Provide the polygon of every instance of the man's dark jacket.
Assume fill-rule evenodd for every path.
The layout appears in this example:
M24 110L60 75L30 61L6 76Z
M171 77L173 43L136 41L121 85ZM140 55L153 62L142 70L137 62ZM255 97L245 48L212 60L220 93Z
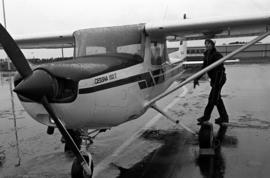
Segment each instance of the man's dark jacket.
M211 80L211 87L216 86L222 83L224 84L226 80L225 68L224 67L223 63L218 66L207 72L208 75ZM202 68L204 68L208 66L217 61L223 57L214 47L212 50L208 50L204 52L204 60Z

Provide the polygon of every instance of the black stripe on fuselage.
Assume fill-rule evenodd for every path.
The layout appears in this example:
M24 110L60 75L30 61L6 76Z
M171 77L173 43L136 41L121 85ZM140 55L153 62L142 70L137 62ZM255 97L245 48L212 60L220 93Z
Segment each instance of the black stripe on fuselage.
M160 68L162 69L158 69L151 72L153 76L159 75L164 73L164 69Z
M122 79L115 81L100 85L94 87L79 89L79 94L83 94L90 93L102 90L107 89L114 87L131 83L138 82L141 89L147 88L153 86L154 86L154 82L149 72L145 73L137 75Z
M154 84L153 78L152 78L150 73L148 72L141 74L140 74L126 78L111 82L96 86L88 88L79 89L79 94L84 94L96 92L102 90L111 88L127 84L131 83L138 82L140 89L143 89L151 87L157 84L163 83L165 80L165 78L170 78L176 75L181 71L181 67L178 67L173 70L167 73L162 69L159 69L151 72L154 78L155 82Z

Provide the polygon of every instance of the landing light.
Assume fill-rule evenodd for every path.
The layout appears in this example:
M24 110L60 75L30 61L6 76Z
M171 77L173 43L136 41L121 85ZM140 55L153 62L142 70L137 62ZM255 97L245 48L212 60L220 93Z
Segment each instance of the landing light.
M51 124L55 124L54 120L50 117L49 116L49 120Z

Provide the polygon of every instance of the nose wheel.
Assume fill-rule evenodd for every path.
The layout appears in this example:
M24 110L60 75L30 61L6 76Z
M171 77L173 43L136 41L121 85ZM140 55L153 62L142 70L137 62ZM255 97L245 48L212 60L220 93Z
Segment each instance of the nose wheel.
M80 151L81 154L87 163L88 164L83 164L79 161L77 157L74 159L71 170L71 177L74 178L92 178L94 167L93 161L91 153L87 150L89 146L93 143L92 139L94 138L100 133L106 131L103 129L95 130L90 132L89 133L87 129L82 129L79 131L74 131L72 132L75 139L73 140L79 141L76 143L79 143ZM93 136L89 136L94 133L97 133ZM89 172L86 172L86 170L89 170Z
M91 170L91 174L90 175L84 171L83 165L81 165L81 164L77 158L74 159L71 170L71 177L74 178L92 178L94 167L93 161L90 153L83 153L83 156L86 161L87 161L88 165L85 165Z

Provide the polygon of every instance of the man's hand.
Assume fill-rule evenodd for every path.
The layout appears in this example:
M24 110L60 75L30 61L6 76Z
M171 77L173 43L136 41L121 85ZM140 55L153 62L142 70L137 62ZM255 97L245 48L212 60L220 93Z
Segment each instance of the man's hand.
M193 83L194 83L194 88L196 88L197 84L199 87L199 82L196 78Z

